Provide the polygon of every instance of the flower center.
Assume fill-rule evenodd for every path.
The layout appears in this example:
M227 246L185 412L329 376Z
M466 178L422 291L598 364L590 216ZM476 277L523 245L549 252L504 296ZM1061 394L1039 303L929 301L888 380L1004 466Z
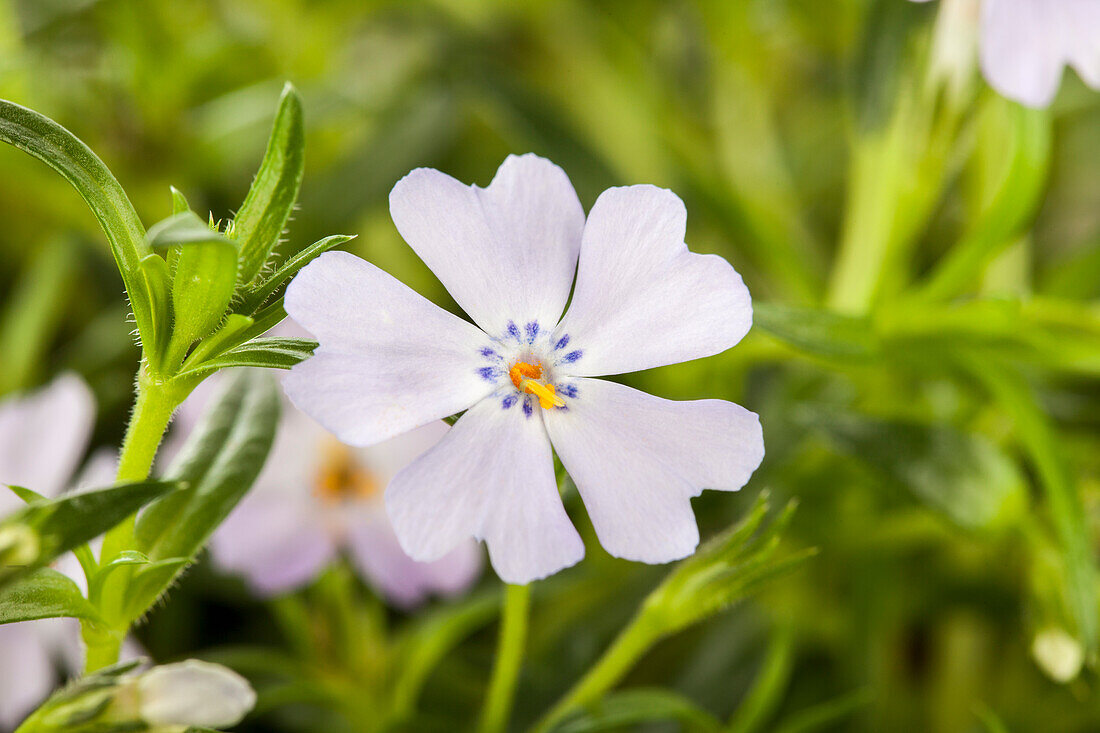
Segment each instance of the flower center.
M314 494L326 502L336 503L354 499L366 499L377 493L380 487L374 476L361 465L349 447L333 439L326 439L321 448L321 466L315 481Z
M556 393L555 387L551 384L546 383L543 378L543 368L541 363L531 364L519 360L509 369L509 376L516 388L522 392L537 395L541 408L546 409L565 406L565 402Z

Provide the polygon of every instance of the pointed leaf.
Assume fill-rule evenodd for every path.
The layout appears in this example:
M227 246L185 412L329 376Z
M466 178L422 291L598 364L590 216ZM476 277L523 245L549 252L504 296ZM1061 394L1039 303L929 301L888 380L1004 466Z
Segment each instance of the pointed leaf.
M248 285L263 267L283 232L297 197L304 169L304 130L301 100L295 88L288 83L284 88L265 155L254 181L234 221L234 235L240 245L240 283Z
M248 291L239 308L239 312L251 314L258 310L282 284L289 280L314 259L325 252L354 238L346 235L334 235L325 238L303 249L290 258L273 274L254 289Z
M289 369L313 355L318 343L312 340L275 337L258 338L224 352L211 360L190 367L179 372L179 377L191 377L205 375L222 368L239 367L252 367Z

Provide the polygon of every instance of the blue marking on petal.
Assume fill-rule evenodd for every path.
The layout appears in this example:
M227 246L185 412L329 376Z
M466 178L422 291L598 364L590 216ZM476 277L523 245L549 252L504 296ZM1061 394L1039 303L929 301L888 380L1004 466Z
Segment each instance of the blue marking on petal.
M569 344L570 338L568 334L565 334L558 340L554 347L555 350L560 350L564 348Z
M478 369L477 372L480 377L491 382L496 381L497 378L501 373L498 368L489 366L491 367L483 367Z
M499 360L503 360L503 357L491 348L487 347L483 347L480 351L480 353L483 357L495 359Z
M523 401L523 411L526 417L529 418L533 415L533 409L530 398Z
M516 403L518 399L518 395L514 394L509 394L503 399L502 404L502 408L506 410L511 408Z
M583 355L583 350L575 350L565 355L561 360L562 363L571 363L575 362L580 359Z
M521 341L521 335L519 329L513 321L509 321L507 325L507 334L517 341Z
M557 390L559 394L572 398L576 398L578 394L578 391L576 386L572 384L568 384L564 385L558 385Z
M526 324L525 328L527 337L527 344L533 344L539 332L540 327L537 321L533 321Z

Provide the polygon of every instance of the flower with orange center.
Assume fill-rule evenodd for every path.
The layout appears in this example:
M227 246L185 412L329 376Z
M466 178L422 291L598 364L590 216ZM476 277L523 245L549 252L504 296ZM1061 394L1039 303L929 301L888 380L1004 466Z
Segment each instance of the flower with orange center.
M572 565L584 555L584 546L563 507L554 470L554 451L577 486L602 545L613 555L646 562L666 562L691 554L700 539L690 500L705 488L740 489L763 458L763 442L758 417L738 405L717 400L672 403L596 377L626 373L719 353L739 342L751 325L751 300L741 278L723 258L691 253L685 244L686 210L674 193L650 186L614 187L599 196L587 218L566 175L549 161L531 155L507 158L488 187L467 186L437 171L419 168L400 181L390 195L395 226L474 323L436 307L376 267L345 252L327 252L306 266L286 289L286 312L320 342L313 357L293 367L283 386L293 402L349 445L371 446L436 419L463 413L443 439L396 475L385 490L386 507L401 545L413 558L431 561L472 537L485 541L495 570L506 583L526 583Z

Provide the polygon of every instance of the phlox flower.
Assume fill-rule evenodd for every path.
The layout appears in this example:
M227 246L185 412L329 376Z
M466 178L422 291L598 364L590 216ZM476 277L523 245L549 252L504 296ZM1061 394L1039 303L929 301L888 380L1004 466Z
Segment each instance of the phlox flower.
M383 491L393 475L434 444L447 432L448 426L440 420L371 448L353 448L342 443L290 403L285 405L269 459L253 487L212 537L210 546L213 562L225 571L241 574L259 595L276 595L305 585L345 550L359 573L377 591L393 604L407 608L423 602L430 594L455 595L467 590L479 577L484 559L475 542L462 543L433 563L418 563L403 553L384 510ZM205 382L181 409L176 434L165 452L174 453L187 429L196 422L217 378ZM278 336L301 335L286 327L279 328Z
M647 185L608 189L598 198L587 219L570 181L560 167L533 155L505 159L489 187L467 186L436 170L416 169L397 184L390 195L391 214L400 233L475 323L470 323L439 308L381 270L347 252L326 253L305 268L287 288L286 311L321 342L315 356L294 367L283 382L290 399L346 443L368 447L457 412L466 411L436 445L392 478L385 503L401 546L416 560L437 560L471 536L486 541L494 569L505 582L526 583L576 563L584 554L583 542L564 511L555 476L552 447L578 487L601 543L613 555L654 564L692 554L700 538L690 502L704 488L735 490L743 486L764 456L758 416L733 403L715 400L674 403L595 376L636 371L716 354L736 344L751 327L751 301L741 278L722 257L690 253L685 245L686 211L678 196Z
M991 86L1006 97L1036 108L1048 106L1057 92L1065 65L1071 65L1091 88L1100 89L1100 0L980 0L979 58L983 74ZM942 0L951 3L973 3L977 0Z
M85 451L94 423L95 406L93 396L79 377L69 374L57 378L47 387L24 396L11 398L0 403L0 485L0 517L25 506L6 486L23 486L51 498L61 495L67 487ZM0 625L0 730L12 730L58 683L55 667L57 663L69 674L77 674L83 664L79 622L73 619L58 618ZM76 483L77 488L108 485L113 483L116 459L112 452L96 454L87 464ZM83 589L86 580L73 554L66 554L54 564L55 569L66 574ZM140 655L140 650L129 647L130 656Z

